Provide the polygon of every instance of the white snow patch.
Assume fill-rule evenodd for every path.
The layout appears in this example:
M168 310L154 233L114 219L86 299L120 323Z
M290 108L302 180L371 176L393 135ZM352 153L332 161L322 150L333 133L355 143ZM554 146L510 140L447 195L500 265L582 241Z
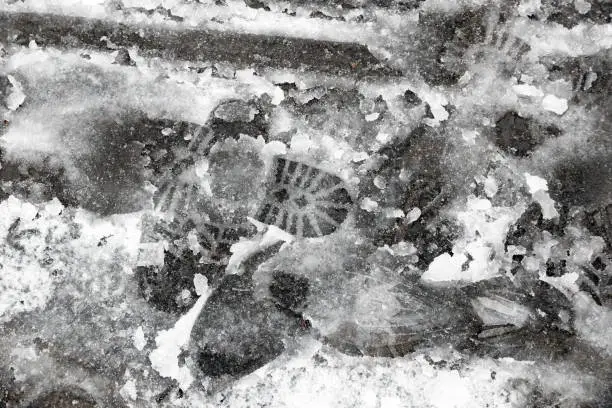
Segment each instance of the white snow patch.
M568 104L567 99L557 97L553 95L546 95L542 101L542 105L543 109L556 113L557 115L561 115L566 112L568 108Z
M377 202L368 197L365 197L362 201L360 207L360 208L369 212L373 212L377 210L379 206Z
M585 14L591 9L591 5L589 1L583 0L575 0L574 2L574 6L577 11L581 14Z
M119 391L120 395L125 399L136 400L138 395L137 394L137 384L135 379L131 378L126 381L126 382L123 386Z
M470 208L481 211L488 210L492 208L492 206L491 202L487 199L473 198L470 203Z
M416 221L420 218L421 214L422 213L420 208L416 207L415 207L406 213L406 219L408 223L412 223Z
M383 212L385 217L388 218L402 218L406 215L404 213L401 209L393 208L385 208Z
M489 175L485 180L484 183L484 191L488 198L489 197L494 197L498 190L498 185L494 177Z
M356 152L353 156L352 161L356 163L362 162L368 159L369 157L368 153L367 152L359 151L360 152Z
M147 343L142 326L139 326L134 332L132 335L133 342L135 347L138 351L142 351L146 345Z
M530 194L534 194L536 192L541 190L548 191L548 186L546 180L538 176L533 176L528 173L524 173L525 178L528 185L529 190Z
M204 275L200 274L195 274L194 279L194 285L196 293L199 296L204 296L208 289L208 284L207 279Z
M13 87L12 92L7 96L5 101L6 105L9 110L14 111L22 105L26 98L25 94L24 94L22 85L12 76L8 75L7 77Z
M428 391L430 394L430 402L432 407L439 408L464 407L469 407L473 406L474 400L471 392L469 383L456 371L447 371L439 373L435 382L428 387ZM444 389L443 393L439 388L439 384L443 384ZM400 407L405 405L394 405Z
M425 271L421 277L422 280L426 282L444 282L461 280L462 276L462 265L469 259L463 254L455 254L451 256L449 253L444 253L435 258L428 267L427 271Z
M415 255L418 251L416 247L415 247L413 243L405 242L406 241L401 241L396 244L392 245L390 248L392 255L403 256L408 256Z
M532 85L524 84L516 84L518 85L513 85L512 89L517 95L525 97L534 98L540 98L544 96L544 93L538 88Z
M196 321L213 289L207 289L204 294L200 296L193 307L175 323L174 327L159 332L156 338L156 342L157 348L152 351L149 356L152 366L161 376L175 379L183 389L187 389L192 383L194 378L189 369L184 366L179 366L178 361L178 357L181 352L188 344L192 328Z
M382 144L386 144L388 142L392 139L392 136L390 134L382 132L379 132L376 137L376 140Z
M365 120L368 122L370 122L374 121L378 119L380 115L378 112L374 112L365 116Z
M491 296L489 297L478 297L471 302L475 310L485 325L498 325L513 324L514 326L521 327L525 324L531 315L531 311L526 307L518 303L499 296Z
M376 176L373 181L373 183L378 189L382 189L381 190L386 188L386 184L387 184L384 178L380 176Z
M472 145L476 143L476 139L479 134L477 131L473 130L462 130L461 132L463 140L467 143Z
M523 210L523 205L518 205L514 207L493 207L490 201L470 196L466 202L458 200L455 208L451 212L463 228L464 235L456 240L452 250L454 255L444 254L435 259L423 276L423 280L435 281L439 282L460 280L466 282L473 282L497 276L503 265L504 244L506 235L510 226L519 217ZM469 258L471 262L466 262Z
M559 214L554 205L554 201L549 195L547 181L540 177L532 175L528 173L524 173L525 178L528 185L529 191L535 201L539 203L542 209L542 214L545 219L552 219L560 215Z
M249 217L249 221L256 225L260 233L251 239L243 240L233 244L230 249L232 253L227 265L226 270L226 274L242 274L242 264L253 255L279 242L293 242L294 236L286 232L275 226L269 226Z

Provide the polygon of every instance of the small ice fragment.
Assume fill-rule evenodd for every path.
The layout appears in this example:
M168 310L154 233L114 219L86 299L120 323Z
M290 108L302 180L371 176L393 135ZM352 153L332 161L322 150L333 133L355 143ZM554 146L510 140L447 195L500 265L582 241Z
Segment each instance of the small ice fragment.
M210 166L210 164L207 158L202 158L195 162L195 172L198 177L203 178L209 176L208 170Z
M460 85L467 85L472 78L472 74L468 71L465 71L463 75L459 78L458 83Z
M139 351L143 350L147 343L142 326L139 326L134 332L132 336L135 348Z
M529 189L529 191L535 201L539 203L542 209L542 214L545 219L551 219L557 217L559 214L554 206L554 202L548 193L548 186L546 180L537 176L533 176L528 173L524 173Z
M475 144L475 140L478 135L478 132L473 130L463 130L461 131L463 140L464 140L469 144Z
M6 97L5 101L6 105L9 110L14 111L22 105L26 98L25 94L24 94L22 85L12 76L8 75L7 77L12 86L12 90L10 94Z
M414 244L408 242L402 241L401 241L396 244L392 245L391 249L396 255L401 256L408 256L416 254L418 251Z
M403 211L399 209L395 208L385 208L384 210L384 214L386 218L403 218L405 215Z
M362 200L360 208L369 212L371 212L375 211L378 207L378 203L368 197L367 197Z
M378 142L383 143L383 144L388 142L391 138L391 135L387 133L382 133L382 132L377 134L376 139Z
M475 210L481 210L483 211L488 210L492 208L492 206L491 202L487 199L482 199L474 198L470 200L469 201L469 207Z
M591 5L589 1L583 0L575 0L574 2L574 6L577 11L581 14L585 14L589 12L591 8Z
M428 282L440 282L460 280L462 275L462 265L467 261L467 257L463 254L456 254L451 256L449 253L444 253L435 258L429 265L427 270L421 276L421 280Z
M498 190L498 186L496 180L491 176L489 176L485 179L484 184L484 191L487 196L488 197L492 197L496 194Z
M125 399L137 400L137 393L136 382L134 379L130 379L126 381L126 382L123 386L119 391L120 395Z
M381 176L376 176L373 181L373 183L377 188L382 190L383 189L385 188L387 183L386 182Z
M51 200L51 201L45 204L44 211L47 214L51 216L57 216L63 211L64 207L60 201L55 197Z
M546 95L542 101L542 105L543 109L556 113L556 114L561 115L566 112L568 108L568 104L566 99L557 97L553 95Z
M255 225L259 233L251 239L246 240L241 240L233 244L230 249L232 254L226 266L226 274L240 274L244 272L242 267L245 261L258 252L262 251L279 242L293 242L294 236L273 225L268 225L250 217L247 217L248 221Z
M179 366L179 361L178 357L182 350L188 345L192 329L208 298L213 291L207 290L196 302L194 306L184 315L180 317L173 327L167 330L160 331L155 339L157 348L149 354L149 358L152 368L158 372L161 376L175 379L184 390L189 387L194 379L189 369L184 366Z
M187 289L183 289L180 293L181 300L185 301L191 298L191 292Z
M161 132L163 136L168 136L173 134L176 132L173 129L169 128L163 128Z
M369 122L377 120L379 118L379 114L378 112L374 112L365 116L365 120Z
M552 219L560 215L554 206L554 200L549 196L548 192L543 190L538 190L540 191L535 192L532 196L535 201L539 203L542 209L542 214L544 219Z
M194 228L194 230L189 231L187 235L187 243L189 248L194 254L198 254L202 252L203 249L201 245L200 246L199 238L197 233Z
M528 185L530 194L534 194L536 192L541 190L546 191L548 191L547 181L544 179L540 177L536 176L532 176L532 175L528 173L524 173L525 178Z
M155 265L162 266L164 263L165 249L165 242L151 242L147 243L141 243L139 247L139 251L137 259L137 266L151 266Z
M420 208L416 207L414 207L406 214L406 218L408 222L408 223L412 223L419 219L421 215L421 211Z
M521 327L527 322L531 314L530 310L526 307L518 303L496 295L489 297L479 297L471 301L473 307L485 325L496 325L513 324L514 326Z
M399 179L404 182L408 182L410 180L411 176L412 173L409 171L403 168L400 170Z
M369 156L367 153L362 151L363 152L358 152L353 155L352 161L356 163L361 162L367 159Z
M596 72L588 72L586 76L586 78L584 82L583 90L588 90L592 87L593 83L597 80L598 76Z
M517 84L512 87L514 92L518 95L521 96L528 97L532 97L536 98L544 96L544 94L541 90L536 87L532 85L524 84Z
M198 296L202 296L204 294L208 291L208 283L207 279L204 275L200 274L195 274L194 277L194 285L196 293Z

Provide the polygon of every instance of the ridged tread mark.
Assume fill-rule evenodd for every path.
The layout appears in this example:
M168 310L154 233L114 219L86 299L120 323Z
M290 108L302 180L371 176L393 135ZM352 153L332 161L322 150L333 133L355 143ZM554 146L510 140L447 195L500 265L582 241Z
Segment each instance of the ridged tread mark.
M503 54L514 60L519 61L532 49L526 42L512 34L512 26L506 22L502 22L498 19L494 19L487 25L484 45L494 48Z
M199 244L204 248L208 250L212 259L218 261L227 260L230 254L229 249L234 243L238 242L241 237L251 237L255 232L255 227L249 223L236 224L214 223L206 222L199 232Z
M338 177L312 166L299 162L279 157L274 160L271 180L272 185L268 190L267 196L256 215L256 220L270 225L274 225L294 235L302 237L317 237L330 234L337 230L347 217L352 204L352 200L343 181Z

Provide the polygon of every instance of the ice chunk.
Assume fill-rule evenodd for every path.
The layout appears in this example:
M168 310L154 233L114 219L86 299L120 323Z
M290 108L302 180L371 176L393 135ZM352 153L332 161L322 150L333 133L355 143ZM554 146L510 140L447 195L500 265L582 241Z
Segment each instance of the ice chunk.
M543 109L553 112L559 115L561 115L566 112L568 108L568 104L567 100L563 98L559 98L553 95L546 95L542 101L542 105Z
M462 266L468 259L464 254L456 254L451 256L449 253L445 253L435 258L421 277L422 280L426 282L443 282L461 280Z
M378 203L368 197L367 197L362 200L360 208L369 212L374 212L378 207Z
M139 326L134 332L132 336L135 348L140 351L142 351L143 350L147 343L142 326Z
M536 192L541 190L546 191L548 191L548 187L547 182L546 180L538 176L533 176L529 173L525 173L525 178L528 185L530 194L534 194Z
M519 96L528 97L539 98L544 96L544 94L541 90L536 87L532 85L524 84L517 84L512 87L514 92Z
M180 386L186 389L190 386L193 381L193 377L189 369L184 366L179 366L178 361L178 357L181 352L187 345L189 341L191 332L196 320L212 291L207 288L205 292L188 312L179 319L173 327L167 330L160 331L156 338L156 342L157 348L150 353L149 357L152 367L163 377L168 377L177 380Z
M542 214L545 219L551 219L556 217L559 215L554 206L554 202L549 195L547 181L540 177L525 173L525 177L529 188L529 191L535 201L539 203L542 208Z

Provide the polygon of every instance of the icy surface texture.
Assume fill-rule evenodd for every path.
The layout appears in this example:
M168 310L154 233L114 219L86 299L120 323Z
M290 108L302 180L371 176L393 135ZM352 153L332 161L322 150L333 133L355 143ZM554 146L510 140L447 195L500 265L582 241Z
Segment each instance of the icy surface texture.
M169 0L0 1L0 407L460 407L606 407L612 404L612 157L611 96L612 26L609 2L596 0L538 1L349 0L345 1Z

